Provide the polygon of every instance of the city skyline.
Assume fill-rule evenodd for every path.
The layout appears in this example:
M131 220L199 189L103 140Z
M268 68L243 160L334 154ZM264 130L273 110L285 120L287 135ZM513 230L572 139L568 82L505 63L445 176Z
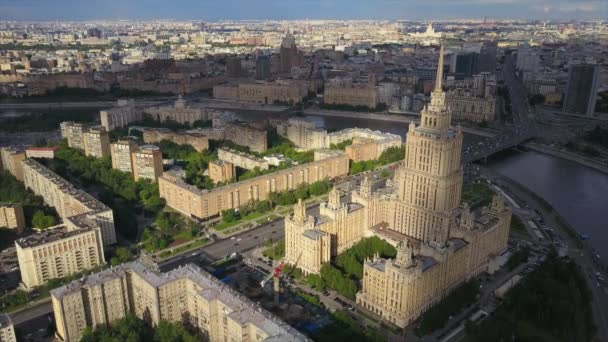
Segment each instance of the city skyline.
M521 0L461 0L453 1L443 0L427 1L415 0L406 2L393 0L368 1L324 0L287 1L267 0L255 2L243 0L230 0L221 2L207 1L181 0L179 6L156 0L147 0L143 1L127 0L122 1L110 0L92 7L88 4L73 0L59 0L51 4L38 0L0 0L0 10L3 14L3 20L33 21L56 20L107 20L111 19L126 20L150 20L159 19L216 21L221 20L294 20L310 19L339 20L358 19L381 20L435 20L482 19L486 17L490 20L522 19L553 20L605 20L608 16L608 7L603 1L591 0L556 0L552 1L540 0L525 1Z

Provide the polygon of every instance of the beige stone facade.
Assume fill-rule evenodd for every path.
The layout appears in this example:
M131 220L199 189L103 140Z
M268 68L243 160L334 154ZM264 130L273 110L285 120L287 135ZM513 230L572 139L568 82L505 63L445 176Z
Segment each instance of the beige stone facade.
M15 229L18 234L22 233L26 226L23 209L22 205L18 203L0 203L0 227Z
M210 161L208 169L209 171L209 176L214 183L222 183L229 182L236 178L235 165L229 162L221 160Z
M163 128L146 128L144 131L143 138L145 143L150 144L157 143L163 140L168 140L181 145L186 144L190 145L200 152L209 148L209 142L210 138L208 135L194 132L189 132L181 131L175 132L171 130Z
M23 169L21 164L22 160L26 159L26 154L22 149L15 147L2 147L0 150L0 156L2 169L8 172L14 176L18 181L23 181Z
M227 185L210 190L201 190L184 182L179 176L170 171L165 173L158 179L160 196L165 199L168 206L188 216L204 219L218 215L222 210L238 208L252 201L264 200L268 198L269 193L296 189L299 184L308 184L322 180L345 176L348 174L349 166L348 158L345 154L333 151L332 155L326 155L324 159L282 170L240 182Z
M300 200L295 207L293 216L285 218L285 241L286 249L285 262L302 269L305 274L318 274L323 264L327 263L334 257L360 240L363 236L363 227L360 223L363 218L363 206L356 203L341 203L341 194L336 188L330 192L328 202L320 204L320 215L316 218L306 215L305 205Z
M96 127L90 127L87 132L83 133L84 147L85 155L96 158L102 158L110 156L110 141L109 132L100 126Z
M445 95L441 87L443 60L442 48L436 85L429 105L423 109L419 127L412 123L407 134L404 161L399 165L394 177L378 189L366 177L358 189L352 192L351 199L358 208L349 222L350 212L341 215L348 222L345 249L363 236L377 236L397 246L398 254L395 260L382 259L377 256L365 261L361 290L355 298L359 307L399 327L405 327L461 283L482 272L490 272L490 261L505 251L508 239L511 212L499 197L494 197L491 206L474 213L467 206L460 203L463 177L460 161L463 135L460 128L450 128L451 113L445 106ZM330 222L325 217L329 216L327 208L335 208L338 201L332 191L328 204L322 205L319 218L304 217L303 209L297 207L295 217L286 219L286 260L309 273L316 273L322 265L341 252L339 235L327 245L324 230L314 228ZM333 253L334 242L338 246Z
M89 127L81 123L67 122L62 122L61 124L62 136L67 140L69 148L70 147L85 151L84 140L84 133L88 131Z
M65 221L71 218L84 217L94 221L100 227L102 240L104 246L110 245L116 242L113 213L111 209L87 193L75 187L70 183L39 163L32 159L27 159L22 162L24 174L24 186L43 198L46 204L55 208L60 217Z
M328 86L325 88L323 101L327 104L335 104L339 105L341 104L353 106L362 106L374 109L378 104L378 97L375 87L369 86L352 86L348 87L334 86Z
M14 328L13 323L9 315L4 313L0 313L0 342L15 342L17 341Z
M91 275L52 291L51 295L58 339L67 342L78 341L86 327L105 326L129 314L133 314L156 325L162 320L173 322L182 322L184 318L208 337L211 342L233 341L238 342L271 341L282 342L309 341L306 337L271 314L250 301L203 270L191 264L173 270L164 274L155 273L138 260Z
M453 119L475 122L490 122L496 120L496 99L493 95L488 95L484 97L480 97L474 96L469 92L462 89L456 89L447 93L445 97L445 104L451 111Z
M191 125L197 121L203 121L210 120L205 109L201 108L188 107L186 102L180 95L173 106L154 107L145 109L144 113L149 115L154 119L163 122L171 120L181 124L187 124Z
M379 148L379 144L375 141L370 139L362 138L354 138L353 143L345 148L345 152L353 162L365 161L370 160L376 160L379 156L378 152Z
M15 242L22 284L27 288L31 288L45 284L50 279L60 278L105 264L102 241L101 231L95 221L80 217L66 219L66 226L54 228L20 239Z
M220 148L218 151L218 159L229 162L233 164L238 167L249 170L253 170L257 167L261 170L265 170L269 169L269 163L265 160L254 156L249 154L230 149Z
M128 140L120 140L110 145L110 149L112 164L112 168L125 172L133 173L133 170L131 154L137 150L137 145L134 141Z
M297 147L304 150L323 148L328 147L326 142L327 140L327 131L324 129L316 127L315 121L307 118L292 117L285 123L277 125L277 132L291 141Z
M238 86L238 100L244 102L252 103L269 104L276 102L288 103L293 104L301 102L307 91L305 88L297 84L272 82L257 82L255 83L240 83Z
M119 100L116 106L109 109L100 111L100 118L101 124L108 132L113 130L116 128L120 128L127 127L129 123L143 120L143 112L135 106L134 100Z
M55 147L28 147L25 152L26 152L26 157L29 158L38 158L53 159L58 148L59 147L53 146Z
M131 154L134 179L137 181L141 178L150 180L153 182L157 182L158 178L163 173L162 153L159 147L154 145L143 145Z
M251 151L258 152L262 152L266 151L268 147L267 138L267 132L264 130L252 127L246 124L234 123L229 123L224 129L224 138L233 142L238 145L249 147Z

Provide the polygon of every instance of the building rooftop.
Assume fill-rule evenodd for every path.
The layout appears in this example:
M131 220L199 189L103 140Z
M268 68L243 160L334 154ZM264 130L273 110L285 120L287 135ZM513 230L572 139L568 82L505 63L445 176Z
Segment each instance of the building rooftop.
M81 234L88 232L95 227L86 226L76 230L68 231L66 225L60 225L55 228L51 228L47 229L35 234L30 235L26 237L16 240L16 244L23 248L29 248L65 239Z
M313 240L317 240L322 237L328 234L320 230L316 229L308 229L303 232L303 235L308 238Z
M52 147L27 147L26 151L27 150L38 151L55 151L60 147L54 146Z
M9 315L5 313L0 313L0 329L13 325L13 323Z

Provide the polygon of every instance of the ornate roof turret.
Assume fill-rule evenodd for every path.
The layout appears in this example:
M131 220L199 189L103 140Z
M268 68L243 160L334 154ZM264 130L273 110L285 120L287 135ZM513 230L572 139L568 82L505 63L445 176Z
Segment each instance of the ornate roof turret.
M403 268L407 268L414 265L413 250L407 241L400 241L397 246L397 255L394 263L398 266Z
M341 207L341 203L340 201L341 195L339 190L335 187L333 187L329 194L328 199L328 206L333 209L337 209Z
M306 219L306 207L301 198L300 198L294 207L294 222L303 223Z

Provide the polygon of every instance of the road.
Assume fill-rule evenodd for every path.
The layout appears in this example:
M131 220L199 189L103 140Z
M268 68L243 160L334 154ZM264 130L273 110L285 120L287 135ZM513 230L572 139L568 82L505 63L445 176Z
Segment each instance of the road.
M111 107L115 105L117 101L79 101L75 102L57 102L23 103L0 103L0 109L48 109L52 108L56 109L67 108L96 108ZM155 106L161 103L174 99L176 97L153 97L135 101L137 106Z

